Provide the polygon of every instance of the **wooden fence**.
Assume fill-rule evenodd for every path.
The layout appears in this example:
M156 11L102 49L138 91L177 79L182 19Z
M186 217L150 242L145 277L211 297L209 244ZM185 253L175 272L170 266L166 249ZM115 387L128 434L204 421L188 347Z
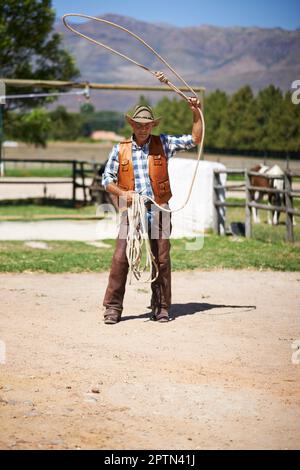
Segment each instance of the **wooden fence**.
M16 159L6 158L1 160L4 163L39 163L43 164L68 165L71 167L71 176L68 178L59 178L59 180L52 181L48 179L42 178L33 180L29 178L27 180L23 178L21 179L17 177L9 180L0 178L0 184L32 184L30 185L40 184L45 186L52 185L68 184L72 185L72 199L74 206L77 201L77 190L81 188L83 191L83 198L85 205L88 201L88 192L91 186L86 183L86 178L90 177L94 179L98 175L99 167L102 166L85 161L72 160L38 159Z
M251 209L254 208L262 210L282 212L286 214L286 242L294 242L293 219L295 216L300 217L300 211L293 208L293 198L300 198L300 191L292 190L293 178L300 178L300 173L293 172L289 170L284 171L283 177L264 174L246 170L240 170L226 169L224 170L214 170L214 182L213 186L214 198L214 231L220 235L226 235L226 207L241 207L245 208L245 236L248 238L252 237L252 228ZM271 194L269 193L284 195L283 201L283 205L279 206L257 203L252 200L251 195L252 191L260 191L264 193ZM267 179L283 179L283 189L271 188L266 188L256 187L251 185L251 176L256 176L263 177ZM221 174L234 175L242 175L244 178L244 184L229 185L227 182L224 186L221 181ZM235 191L245 191L245 202L226 202L226 192Z

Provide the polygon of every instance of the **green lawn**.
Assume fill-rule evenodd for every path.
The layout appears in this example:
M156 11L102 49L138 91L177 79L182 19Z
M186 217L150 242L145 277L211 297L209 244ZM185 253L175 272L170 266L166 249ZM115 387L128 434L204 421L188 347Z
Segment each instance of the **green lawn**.
M203 249L187 250L186 240L172 240L172 264L174 270L197 269L209 270L218 268L245 269L249 268L288 271L300 271L300 219L294 230L296 244L290 245L285 243L285 217L283 213L280 225L275 227L266 224L267 214L264 210L259 212L263 223L253 226L253 239L238 238L229 236L223 237L208 234L205 238ZM104 271L109 269L115 241L107 240L109 248L97 248L82 242L65 242L53 241L48 243L50 249L46 250L30 248L22 242L0 242L0 272L40 271L53 273L64 272ZM42 201L38 204L34 204L35 200L30 203L25 204L21 202L13 204L9 202L0 204L0 216L2 221L13 217L17 220L29 221L38 218L82 218L96 216L96 206L73 208L69 201ZM226 225L229 229L231 222L245 222L245 212L243 208L227 208ZM299 199L294 206L300 207ZM232 202L236 200L227 199Z
M43 178L50 177L56 177L67 178L72 177L72 167L70 164L68 167L64 167L60 166L48 168L39 167L35 168L31 167L17 168L7 168L5 172L5 177L45 177Z
M227 177L227 181L235 181L244 182L245 179L243 175L241 174L228 174ZM298 177L294 177L293 180L294 183L298 183L300 182L300 178Z
M300 247L281 243L267 243L257 240L236 239L232 237L218 237L214 235L205 236L203 249L187 250L186 246L187 240L172 240L172 264L173 270L201 269L208 270L224 268L235 269L267 269L279 271L300 271ZM0 241L0 272L16 272L33 271L53 273L72 272L97 272L109 270L115 241L106 239L105 243L109 245L109 248L98 248L90 246L83 242L62 242L54 241L48 243L49 250L31 248L18 241L12 242Z
M280 243L285 241L286 229L285 223L286 219L284 212L280 216L279 225L275 226L269 225L267 221L267 211L259 210L259 216L261 220L261 224L252 224L252 233L253 239L266 242L267 243ZM232 207L226 209L226 225L229 229L231 222L245 222L245 208L230 208ZM295 241L300 242L300 218L295 218L297 225L293 228ZM300 209L300 199L294 199L294 208L298 210ZM240 199L228 198L226 202L245 202L244 200Z
M71 203L67 204L55 205L49 202L49 204L27 204L23 203L17 204L0 204L0 220L9 220L13 218L15 220L27 220L25 221L33 220L37 218L46 220L50 218L63 218L61 217L69 218L73 217L78 218L96 217L96 207L92 205L75 208L71 206Z

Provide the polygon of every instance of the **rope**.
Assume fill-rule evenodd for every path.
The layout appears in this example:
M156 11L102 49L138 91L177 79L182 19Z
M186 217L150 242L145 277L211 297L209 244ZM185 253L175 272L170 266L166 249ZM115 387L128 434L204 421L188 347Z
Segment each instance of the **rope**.
M183 209L189 201L194 184L203 148L205 132L205 123L201 107L197 106L199 111L202 123L202 136L198 151L197 162L188 193L187 197L183 205L176 209L167 209L160 206L150 197L137 194L133 195L132 206L128 208L129 230L127 240L127 249L126 253L129 264L130 282L133 274L136 279L140 280L142 272L150 267L150 278L147 282L154 282L158 276L158 268L151 250L148 233L145 224L145 206L144 202L146 198L161 210L168 213L177 212ZM66 21L69 16L84 18L103 23L123 31L133 37L147 48L187 87L198 101L198 97L196 93L186 82L168 63L163 57L141 38L136 34L121 26L107 20L83 14L70 13L64 15L62 19L65 27L74 33L92 43L100 46L150 73L159 80L167 85L177 93L182 98L189 102L189 98L161 72L152 70L140 63L104 44L78 31ZM143 271L141 268L142 249L144 244L146 248L146 263ZM155 265L156 273L154 279L151 279L151 265Z
M162 72L153 71L144 65L139 63L125 55L106 45L78 31L67 23L66 18L71 16L80 17L104 23L115 28L123 31L133 37L140 42L156 56L191 92L197 100L198 98L196 93L177 72L173 69L163 57L141 38L136 34L121 26L107 20L87 15L74 13L64 14L62 19L65 26L74 33L90 42L100 46L113 53L114 54L119 56L150 73L162 82L166 84L176 92L180 96L184 99L189 102L189 97L187 96L165 77ZM205 123L203 114L199 105L198 110L199 110L202 123L202 138L199 146L197 162L190 186L189 192L185 201L179 208L170 210L160 206L151 198L147 196L148 201L149 200L162 211L171 213L180 211L186 206L190 198L196 177L203 148L205 133Z
M139 282L141 279L142 273L149 269L149 276L144 283L153 282L157 279L159 274L158 267L151 249L147 227L146 218L146 209L143 197L138 194L133 195L132 205L128 207L128 230L126 251L129 267L130 276L129 281L130 285L132 280L132 274ZM143 269L142 266L142 260L143 246L145 245L146 260ZM155 268L155 274L154 278L151 278L152 274L152 264Z

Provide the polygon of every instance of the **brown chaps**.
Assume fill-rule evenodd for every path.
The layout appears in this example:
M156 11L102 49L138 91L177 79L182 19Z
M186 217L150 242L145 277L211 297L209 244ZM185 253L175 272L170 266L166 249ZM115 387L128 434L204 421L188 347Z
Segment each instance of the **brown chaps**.
M171 225L170 220L168 230L162 228L162 219L160 210L156 215L159 219L158 228L155 238L150 237L151 249L157 264L159 272L158 278L151 284L152 294L151 305L152 309L158 309L162 308L169 310L171 303L171 272L170 249L170 242L169 237L171 230ZM129 266L126 255L126 238L119 236L122 230L124 235L124 221L121 223L120 232L116 242L116 246L112 261L108 284L104 298L103 305L107 308L113 309L117 311L121 314L123 309L123 302ZM153 275L155 274L155 270L153 266ZM151 237L152 229L149 233Z

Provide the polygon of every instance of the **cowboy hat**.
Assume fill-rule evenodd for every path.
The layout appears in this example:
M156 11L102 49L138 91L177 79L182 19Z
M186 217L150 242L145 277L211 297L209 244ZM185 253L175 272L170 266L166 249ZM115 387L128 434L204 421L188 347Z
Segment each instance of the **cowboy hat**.
M126 114L126 120L131 124L132 122L141 123L153 123L154 127L158 125L160 121L161 118L154 118L154 116L153 111L151 107L146 105L138 105L134 110L131 117L129 114Z

